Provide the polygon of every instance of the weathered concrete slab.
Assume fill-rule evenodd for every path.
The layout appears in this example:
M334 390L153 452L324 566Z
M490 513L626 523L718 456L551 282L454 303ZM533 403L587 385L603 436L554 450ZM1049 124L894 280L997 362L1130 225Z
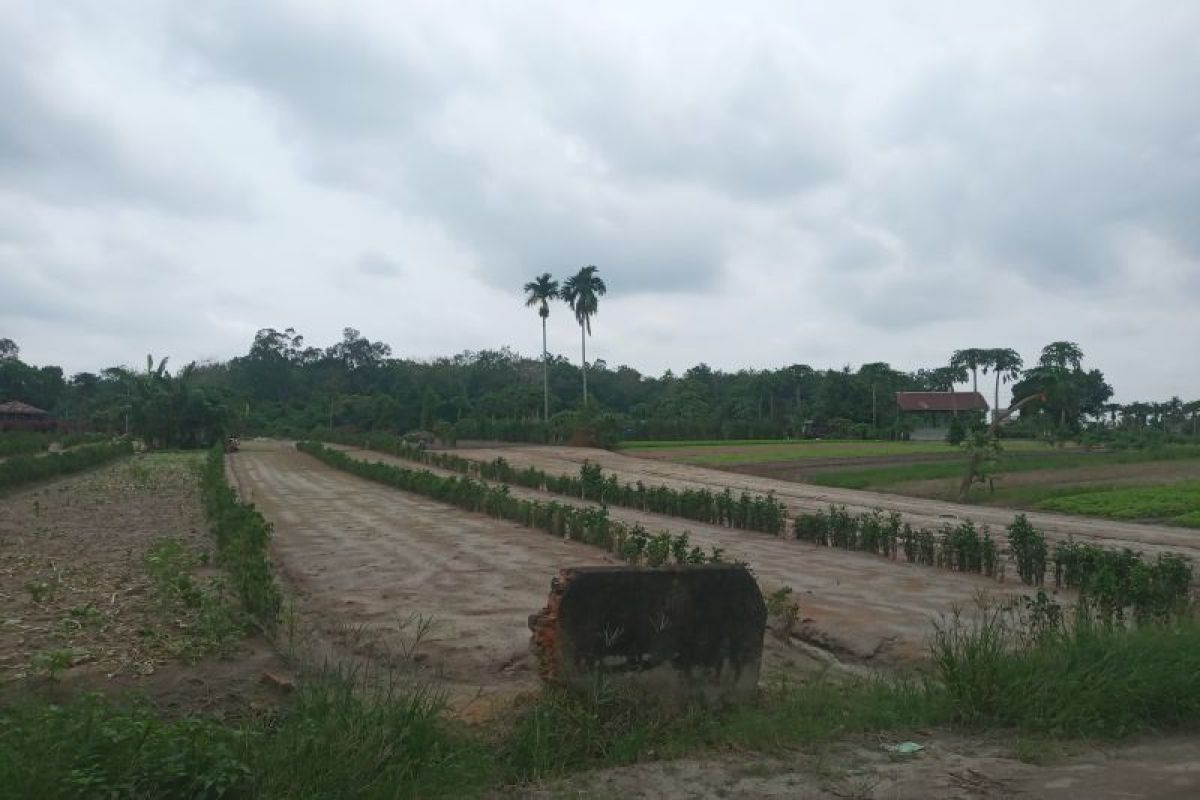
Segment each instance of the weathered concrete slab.
M584 567L565 569L552 582L548 606L530 618L532 645L539 658L543 680L567 687L588 688L601 678L617 680L671 703L698 701L716 705L750 699L757 689L767 612L759 589L751 573L742 565L716 564L668 567Z

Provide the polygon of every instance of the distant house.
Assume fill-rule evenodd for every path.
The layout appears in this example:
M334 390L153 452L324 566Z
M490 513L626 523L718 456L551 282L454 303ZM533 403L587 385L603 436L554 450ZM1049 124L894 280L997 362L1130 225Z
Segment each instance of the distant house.
M55 419L46 411L23 402L16 400L0 403L0 431L41 431L52 430L57 427Z
M911 430L910 438L914 440L936 441L945 440L952 418L963 417L964 422L985 416L989 406L982 394L975 392L896 392L896 399L899 415Z

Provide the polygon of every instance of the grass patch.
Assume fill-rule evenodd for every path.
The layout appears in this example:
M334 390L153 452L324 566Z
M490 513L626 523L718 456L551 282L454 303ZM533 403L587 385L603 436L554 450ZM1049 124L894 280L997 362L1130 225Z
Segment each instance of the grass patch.
M167 718L143 702L85 696L59 706L31 700L0 712L0 796L45 798L142 797L232 798L425 797L476 794L497 772L487 743L455 730L443 721L441 697L424 691L367 690L352 674L331 672L303 684L286 710L238 725L225 725L209 717Z
M401 690L379 677L335 670L302 682L288 708L232 726L207 718L170 719L144 706L88 696L60 706L28 701L0 711L0 786L12 796L50 798L107 796L268 798L469 796L584 770L728 750L765 753L820 746L846 736L871 732L912 739L939 725L1006 733L1038 747L1079 737L1113 739L1150 732L1200 730L1200 623L1191 615L1134 627L1099 625L1084 614L1068 625L1061 610L1042 594L1038 600L982 608L974 618L952 617L934 631L932 672L926 678L865 680L824 674L806 683L773 685L755 704L726 711L692 709L670 714L655 703L601 686L586 694L546 690L485 731L463 729L446 720L441 696L424 689Z
M153 543L143 558L144 569L151 578L163 610L175 620L175 627L182 631L181 636L168 638L167 644L176 656L188 662L194 662L209 654L229 655L247 631L247 619L231 598L222 579L214 576L204 583L198 583L192 574L202 562L175 538L163 538Z
M1194 524L1200 514L1200 481L1182 481L1175 483L1157 486L1114 488L1073 493L1042 500L1037 504L1039 508L1067 513L1126 520L1151 519L1164 519L1181 524Z
M1090 453L1078 452L1030 452L1025 448L1014 449L1009 442L1004 442L1005 454L1002 458L1000 474L1023 472L1191 459L1200 457L1200 448L1192 446L1173 446L1150 450L1134 450ZM956 452L959 457L952 461L853 469L843 469L815 472L805 479L812 484L841 488L869 489L886 487L910 481L961 478L965 470L965 456Z
M1026 607L985 607L973 620L954 619L936 631L933 644L934 662L957 721L974 726L996 726L1059 737L1114 738L1150 732L1195 730L1200 724L1200 621L1190 615L1135 627L1098 624L1082 613L1073 624L1064 624L1062 612L1046 601L1043 593L1040 603L1028 599Z

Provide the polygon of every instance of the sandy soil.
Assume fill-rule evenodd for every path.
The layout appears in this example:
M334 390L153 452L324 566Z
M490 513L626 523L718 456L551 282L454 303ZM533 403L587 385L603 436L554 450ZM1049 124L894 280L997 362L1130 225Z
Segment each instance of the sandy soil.
M822 750L814 754L796 753L781 757L748 757L740 755L652 763L582 774L546 786L512 792L512 796L535 798L695 798L699 800L767 798L917 800L984 798L1027 798L1031 800L1187 800L1200 796L1200 742L1194 739L1157 739L1113 749L1088 748L1044 766L1015 760L1010 746L944 736L919 736L926 750L916 756L898 757L885 752L880 741L862 741Z
M639 523L653 531L688 532L691 542L704 548L721 547L727 559L747 562L765 593L786 585L792 587L805 621L802 638L850 662L904 663L925 656L932 620L956 606L968 606L983 592L997 595L1023 591L1019 584L1003 584L980 576L934 570L865 554L832 549L755 533L738 531L614 506L609 508L610 517L630 524ZM413 468L412 462L374 452L342 447L343 451L358 458ZM513 496L586 505L584 501L511 486ZM530 537L547 538L542 532L526 531Z
M0 687L6 695L30 687L59 696L80 689L137 689L169 705L195 709L238 706L249 697L259 697L262 671L279 665L270 649L261 641L243 641L234 660L209 659L193 665L182 664L176 656L185 621L166 613L142 564L146 551L158 540L170 536L197 554L213 549L201 510L194 457L171 454L135 457L60 480L5 494L0 500ZM71 664L50 681L37 663L39 655L62 652Z
M853 512L877 508L898 512L916 526L935 527L949 520L968 519L999 532L1012 521L1013 511L1001 508L974 506L930 499L856 490L815 486L727 472L701 467L638 458L601 450L562 447L526 446L518 448L458 450L463 457L486 460L501 456L517 466L531 465L547 471L576 474L582 461L589 460L616 474L623 480L682 487L691 486L721 490L726 487L760 493L773 491L792 513L816 511L832 504L844 505ZM1130 547L1151 553L1170 549L1200 559L1200 536L1183 529L1165 526L1105 520L1040 512L1029 512L1028 518L1052 540L1073 536L1078 539L1094 541L1112 547Z
M333 469L283 443L251 441L228 460L243 499L253 502L275 525L271 554L304 626L319 637L315 647L360 656L400 669L414 669L447 685L458 700L481 688L500 695L536 686L536 664L529 650L528 615L545 606L551 579L562 566L614 563L603 552L399 491Z

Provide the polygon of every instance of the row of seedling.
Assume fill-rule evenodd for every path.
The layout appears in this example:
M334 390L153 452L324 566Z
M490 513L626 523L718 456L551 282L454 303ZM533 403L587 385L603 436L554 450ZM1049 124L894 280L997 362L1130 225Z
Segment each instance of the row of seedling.
M507 485L488 484L469 476L439 476L427 470L410 469L393 465L359 460L315 442L298 442L297 448L336 468L395 488L425 496L469 511L482 513L543 531L558 537L601 548L630 563L660 566L671 563L696 564L720 562L723 555L718 547L706 552L689 544L687 532L675 535L665 531L654 535L640 525L628 525L610 518L606 508L594 506L577 507L552 501L545 502L514 497Z
M794 521L793 531L797 539L827 546L872 553L895 559L902 553L907 561L914 563L997 577L1000 569L997 545L986 527L981 530L969 521L954 525L945 524L937 531L918 529L903 521L898 513L885 514L879 510L853 515L843 506L830 505L829 510L798 514Z
M88 445L64 452L39 455L14 456L0 462L0 489L6 488L69 474L101 465L133 452L132 444L127 441Z
M1117 550L1069 540L1056 543L1052 552L1043 533L1035 528L1022 513L1007 528L1008 554L1022 583L1041 587L1051 575L1057 588L1076 589L1095 617L1116 624L1131 618L1137 621L1168 616L1188 608L1194 567L1186 557L1175 553L1162 553L1151 559L1127 548ZM885 516L880 510L852 515L844 506L830 506L828 510L797 515L793 529L797 539L844 549L868 552L896 559L901 552L909 562L1003 579L1006 562L986 525L981 530L969 521L944 525L939 529L915 528L895 512Z
M485 462L476 462L451 453L430 451L392 435L372 434L367 436L337 437L342 441L462 474L543 491L732 528L759 531L776 535L786 531L787 507L772 494L758 495L743 492L736 496L729 490L714 492L707 489L677 489L665 486L647 486L642 482L622 483L615 474L605 474L599 465L588 463L581 465L579 476L552 474L532 467L516 468L503 457Z

